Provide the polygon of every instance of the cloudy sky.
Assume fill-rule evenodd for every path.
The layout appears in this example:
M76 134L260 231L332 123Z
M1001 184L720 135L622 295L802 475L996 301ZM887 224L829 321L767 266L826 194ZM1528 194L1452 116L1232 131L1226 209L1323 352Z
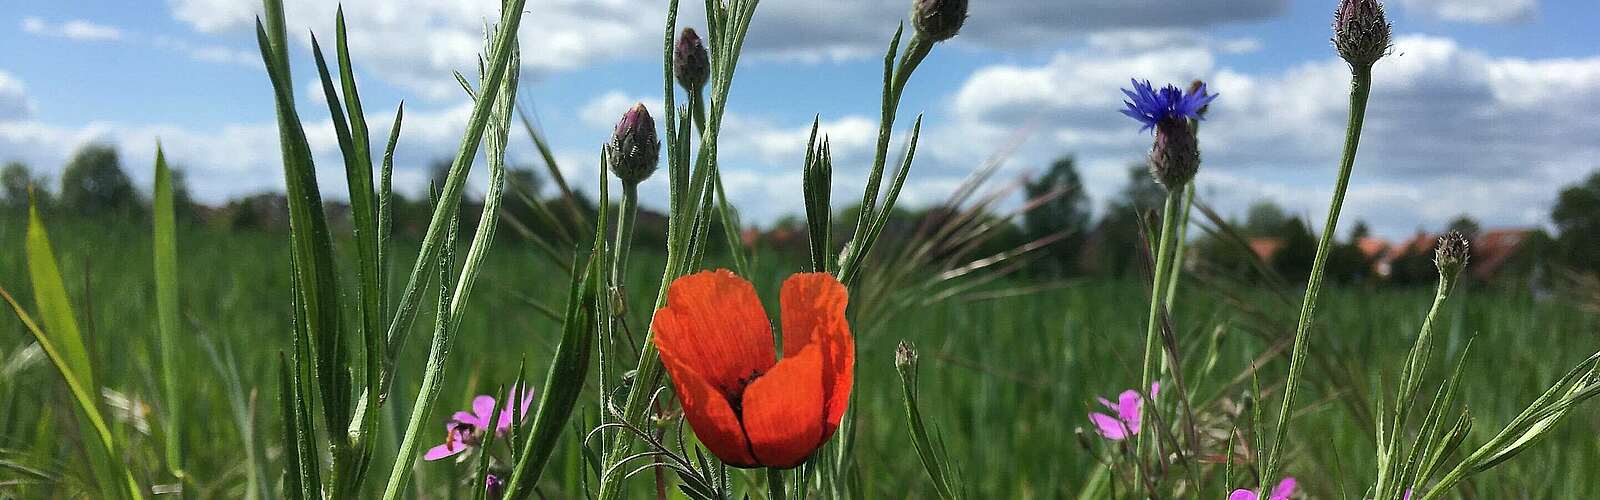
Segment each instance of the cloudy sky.
M1254 200L1271 199L1309 217L1323 217L1342 138L1349 73L1326 42L1334 0L974 0L969 25L958 39L940 46L916 74L903 101L902 117L926 112L925 138L904 199L911 204L934 202L986 159L1022 138L1005 167L1008 176L1027 175L1060 155L1076 154L1096 207L1104 206L1148 147L1150 137L1116 111L1129 77L1179 83L1204 77L1221 96L1202 132L1201 193L1226 212L1239 213ZM1396 36L1395 54L1378 65L1367 130L1346 211L1390 237L1441 224L1467 212L1490 226L1544 225L1556 190L1600 167L1600 15L1591 0L1389 0ZM172 160L185 167L197 198L210 202L282 186L271 96L252 33L259 0L0 1L0 161L20 160L54 177L74 149L91 140L117 144L135 180L144 185L158 137ZM882 51L910 0L767 0L760 6L730 104L722 153L730 195L751 221L762 224L802 210L799 179L808 124L818 114L836 149L836 199L858 195L875 133ZM639 100L660 111L660 39L666 0L529 0L523 28L523 98L552 139L564 169L586 189L595 188L594 157L620 112ZM375 137L384 135L396 104L407 102L396 177L405 190L419 192L427 161L452 154L469 108L450 71L468 72L496 0L346 0L352 50ZM325 193L342 194L342 170L308 51L311 32L333 39L334 1L286 0L301 115L311 122ZM533 164L536 152L520 133L510 153L515 161ZM658 177L645 184L646 205L661 205L666 182ZM687 2L680 24L703 25L699 2Z

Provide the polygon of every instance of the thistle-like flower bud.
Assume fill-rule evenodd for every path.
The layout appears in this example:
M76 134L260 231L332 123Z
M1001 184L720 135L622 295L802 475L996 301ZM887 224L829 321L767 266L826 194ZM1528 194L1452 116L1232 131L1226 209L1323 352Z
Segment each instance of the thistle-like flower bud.
M643 104L639 103L627 111L616 126L611 141L607 144L610 166L613 172L623 183L636 185L651 176L656 169L659 158L660 146L654 121Z
M895 353L895 366L902 376L908 378L915 371L918 355L913 345L908 341L903 340L898 343Z
M503 498L505 494L505 481L497 475L491 473L486 475L485 480L485 497L492 500L499 500Z
M1470 257L1470 245L1468 239L1458 231L1450 231L1438 239L1434 261L1443 279L1454 280L1466 266Z
M968 9L968 0L913 0L912 21L915 28L921 35L934 42L947 40L957 35L966 20Z
M708 52L698 34L691 28L685 27L676 41L674 48L673 70L678 83L687 91L691 93L700 91L708 83L710 62Z
M1154 178L1170 191L1177 191L1194 178L1200 165L1200 154L1197 139L1190 121L1182 118L1165 119L1155 125L1155 138L1149 158L1149 167Z
M1386 18L1382 4L1377 0L1342 0L1336 12L1332 27L1334 34L1332 41L1342 58L1353 66L1370 66L1389 53L1391 36L1391 26Z

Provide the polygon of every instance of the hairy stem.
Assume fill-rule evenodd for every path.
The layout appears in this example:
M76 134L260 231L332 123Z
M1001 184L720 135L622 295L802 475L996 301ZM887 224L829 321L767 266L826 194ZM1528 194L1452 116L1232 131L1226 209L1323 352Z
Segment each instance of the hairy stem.
M1296 330L1282 407L1277 421L1265 471L1272 478L1278 469L1280 456L1304 367L1315 308L1331 246L1353 168L1371 85L1371 65L1353 67L1347 133L1340 169L1324 227L1319 240Z
M1156 376L1158 348L1159 313L1163 305L1164 285L1173 245L1176 214L1180 195L1179 191L1169 190L1164 204L1159 238L1158 251L1154 265L1153 279L1147 324L1147 334L1142 369L1141 384L1135 389L1142 393L1148 390ZM1138 440L1138 452L1143 454L1151 441L1144 440L1146 433L1140 432Z

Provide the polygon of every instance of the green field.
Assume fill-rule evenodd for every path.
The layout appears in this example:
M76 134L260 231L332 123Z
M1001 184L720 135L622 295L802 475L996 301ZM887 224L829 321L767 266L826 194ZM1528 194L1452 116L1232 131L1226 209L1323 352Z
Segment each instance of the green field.
M922 349L923 409L962 471L963 487L973 498L1062 498L1076 495L1097 469L1074 436L1098 395L1113 395L1137 380L1146 294L1136 282L1086 281L1027 296L973 301L949 300L915 312L869 322L875 326L858 332L859 437L856 455L863 490L869 498L924 498L932 494L909 441L892 361L895 342L909 338ZM47 220L65 281L90 344L101 385L147 406L144 431L125 412L112 427L130 443L130 459L146 485L171 481L163 472L157 422L164 411L182 411L192 493L203 499L245 496L252 449L274 491L282 467L275 385L277 353L290 349L286 235L179 226L183 364L178 371L185 397L172 408L159 397L149 230L143 225ZM1316 498L1359 497L1374 468L1372 436L1351 416L1349 402L1370 405L1380 374L1392 383L1431 296L1424 290L1332 289L1326 296L1315 332L1313 350L1336 353L1337 368L1362 375L1361 384L1332 391L1315 381L1291 433L1286 469ZM1566 301L1488 289L1465 289L1442 315L1440 360L1455 360L1467 337L1478 338L1465 366L1463 398L1477 422L1468 446L1481 442L1599 342L1596 316ZM494 250L463 325L436 417L512 378L523 355L534 372L542 372L560 326L523 300L561 304L567 276L512 236ZM17 351L31 340L11 314L0 316L0 347L6 360L0 390L0 460L44 473L47 482L0 468L0 497L57 498L87 481L79 428L66 388L44 358L18 362ZM1499 468L1474 477L1466 489L1480 498L1587 498L1600 496L1600 485L1587 476L1600 469L1600 418L1587 407L1540 446ZM1195 390L1197 403L1217 396L1235 401L1250 385L1224 386L1268 348L1259 331L1288 336L1192 280L1181 285L1176 322L1196 354L1195 373L1213 334L1220 335L1216 365ZM8 216L0 227L0 284L32 308L23 251L23 220ZM540 489L546 498L577 498L585 485L575 437L587 429L574 423ZM417 491L433 498L465 497L465 466L429 462L417 468ZM391 408L410 408L427 345L420 333L410 342ZM763 252L751 277L766 298L797 264ZM1295 309L1261 289L1239 290L1264 314L1292 328ZM654 286L659 256L640 251L632 288L640 303ZM374 470L387 470L401 418L387 411ZM1263 366L1259 383L1270 395L1281 383L1286 363L1276 358ZM599 397L591 386L578 408L592 426ZM1312 365L1307 374L1313 381L1330 378L1322 366ZM646 474L632 483L642 491L651 481ZM1449 361L1436 361L1432 384ZM241 435L243 425L253 428L254 441Z

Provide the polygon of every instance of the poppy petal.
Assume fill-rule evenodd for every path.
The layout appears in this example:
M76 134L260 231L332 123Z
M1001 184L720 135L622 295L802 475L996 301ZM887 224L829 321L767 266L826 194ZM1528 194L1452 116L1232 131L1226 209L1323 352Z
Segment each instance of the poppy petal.
M854 357L854 344L845 315L848 302L848 290L829 273L798 273L786 280L780 292L784 358L796 355L813 344L820 348L822 357L821 374L824 406L824 425L822 439L826 440L837 428L847 407L853 383Z
M1259 500L1258 495L1254 492L1243 489L1236 489L1229 495L1228 500Z
M770 467L787 468L798 465L823 443L823 382L820 376L824 360L821 349L813 347L780 361L769 371L753 382L746 391L743 400L743 419L755 457L760 464Z
M676 352L663 349L661 355L663 364L671 378L685 415L696 436L705 447L725 463L738 467L752 468L757 465L744 431L726 396L710 384L692 367L686 365Z
M701 272L679 278L669 288L666 306L654 313L654 342L662 353L671 352L682 362L691 367L708 383L727 397L736 397L752 378L772 367L776 361L771 326L752 285L727 270Z

